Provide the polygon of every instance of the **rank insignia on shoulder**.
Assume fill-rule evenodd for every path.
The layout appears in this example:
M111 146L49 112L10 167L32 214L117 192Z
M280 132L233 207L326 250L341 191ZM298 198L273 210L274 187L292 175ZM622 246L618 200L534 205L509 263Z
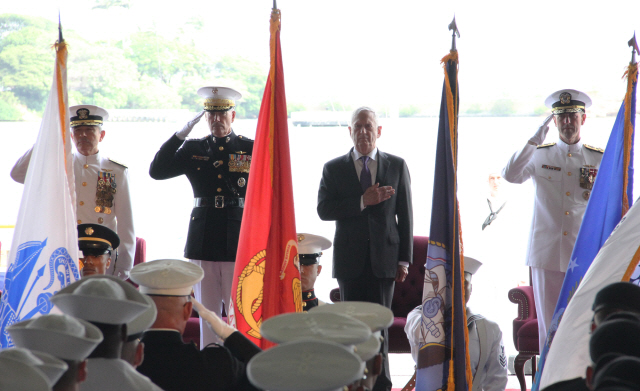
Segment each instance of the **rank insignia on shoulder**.
M562 168L548 165L542 165L543 170L544 169L547 169L557 171L561 171L561 169Z
M604 153L604 149L588 145L587 144L583 144L584 147L590 150L601 153Z
M193 155L191 159L194 160L207 161L211 158L208 156L201 156Z
M537 146L537 150L538 149L551 147L557 144L554 141L553 143L549 143L540 145Z
M108 158L109 161L116 164L121 166L125 168L129 168L125 165L124 164L112 159L113 158Z

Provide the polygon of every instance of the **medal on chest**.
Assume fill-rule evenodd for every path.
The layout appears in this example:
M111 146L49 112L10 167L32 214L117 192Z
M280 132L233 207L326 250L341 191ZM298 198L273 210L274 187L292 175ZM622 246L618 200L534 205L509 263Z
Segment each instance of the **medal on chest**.
M580 170L580 187L588 190L592 190L594 184L598 169L589 167L581 167Z
M98 177L96 191L96 196L95 200L96 206L94 209L96 213L112 214L112 211L114 195L117 191L116 179L114 174L107 172L99 172Z
M250 169L251 161L251 155L239 154L229 154L229 172L236 172L249 173Z

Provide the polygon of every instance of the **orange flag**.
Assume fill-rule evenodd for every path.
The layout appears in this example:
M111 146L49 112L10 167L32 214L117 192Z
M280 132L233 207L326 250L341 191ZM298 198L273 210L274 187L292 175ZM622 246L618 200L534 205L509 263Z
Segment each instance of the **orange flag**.
M260 327L263 321L278 314L290 312L302 312L302 301L293 198L286 104L280 44L280 11L274 7L271 14L270 29L270 51L271 63L258 120L242 225L240 234L232 287L229 323L263 349L274 345L260 336Z

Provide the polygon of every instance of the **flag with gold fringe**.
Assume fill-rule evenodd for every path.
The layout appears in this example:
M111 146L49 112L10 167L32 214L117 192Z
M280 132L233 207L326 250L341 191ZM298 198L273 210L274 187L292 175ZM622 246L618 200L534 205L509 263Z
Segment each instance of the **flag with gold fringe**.
M242 225L240 235L232 288L229 322L263 349L273 345L260 336L260 326L266 319L282 313L302 311L302 296L297 249L287 117L285 92L280 40L281 14L274 4L270 24L271 37L270 42L271 64L259 115Z
M461 245L461 233L457 194L458 119L459 97L457 76L458 66L458 53L454 47L450 53L442 59L445 77L442 95L437 145L430 230L423 295L420 346L418 355L416 385L416 391L455 390L470 390L472 382L470 363L468 352L468 334L463 284L464 280L463 274L464 266Z
M49 298L63 287L79 279L77 229L75 204L75 184L72 159L67 94L67 46L60 31L59 41L54 45L56 52L52 85L27 173L10 252L10 259L0 306L0 349L14 346L6 328L14 323L49 313L52 308Z
M625 74L627 81L627 90L613 128L601 162L571 257L543 350L540 358L538 371L532 390L537 391L540 385L540 379L545 370L549 350L561 322L565 322L563 316L575 292L599 251L611 233L633 204L633 149L636 103L637 64L631 64Z
M640 279L640 271L637 266L640 255L640 210L632 206L633 162L633 146L635 122L638 65L634 61L625 72L627 80L627 91L611 133L577 239L553 319L540 362L540 366L533 389L537 390L559 381L584 376L586 367L591 364L588 352L589 324L593 315L591 307L596 294L602 287L614 282L635 280L636 285Z

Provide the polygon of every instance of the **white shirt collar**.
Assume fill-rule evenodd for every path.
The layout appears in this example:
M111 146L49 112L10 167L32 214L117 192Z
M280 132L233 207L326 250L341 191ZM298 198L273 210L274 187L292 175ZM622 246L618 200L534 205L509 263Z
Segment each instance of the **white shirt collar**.
M558 138L557 144L560 148L569 152L574 152L579 151L582 147L582 140L580 140L576 143L570 145L566 143L560 138Z
M378 149L376 146L370 153L365 156L367 156L371 158L371 160L376 160ZM357 151L357 150L354 146L353 151L353 155L354 161L360 159L363 155Z

